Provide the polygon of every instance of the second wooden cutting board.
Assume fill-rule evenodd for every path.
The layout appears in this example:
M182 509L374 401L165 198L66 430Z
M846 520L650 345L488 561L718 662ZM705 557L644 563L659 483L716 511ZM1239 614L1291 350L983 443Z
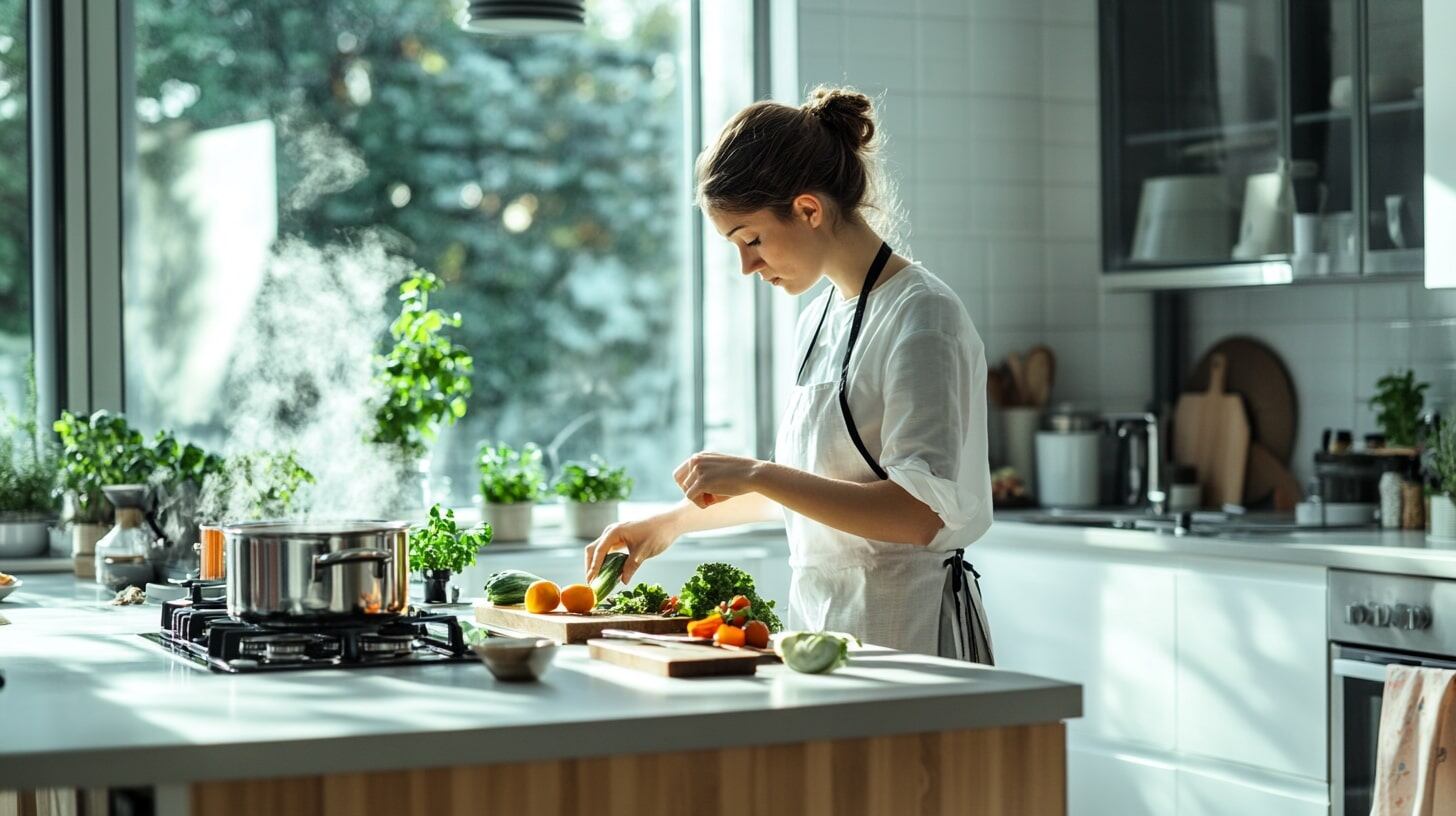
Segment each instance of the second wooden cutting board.
M525 634L547 637L562 643L583 643L592 638L599 637L604 629L612 628L658 634L673 634L686 633L686 618L665 618L655 615L573 614L564 612L538 613L527 612L522 606L497 606L479 601L474 608L476 622L488 626L494 625Z
M682 677L754 675L760 655L747 651L731 651L703 645L684 645L614 639L593 639L588 642L591 658L652 674L669 677Z
M1195 466L1203 490L1203 505L1216 507L1226 504L1242 504L1245 475L1250 441L1250 428L1242 401L1238 395L1225 393L1226 360L1220 353L1210 356L1210 375L1208 391L1201 393L1184 393L1176 405L1174 436L1174 454L1176 463Z

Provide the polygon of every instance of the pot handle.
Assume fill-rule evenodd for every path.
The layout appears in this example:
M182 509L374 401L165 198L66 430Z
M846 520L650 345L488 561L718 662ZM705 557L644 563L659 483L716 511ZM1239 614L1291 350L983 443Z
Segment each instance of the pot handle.
M315 574L322 569L342 565L370 561L374 562L376 577L382 577L384 564L391 559L391 554L384 550L371 548L351 548L318 555L313 560Z

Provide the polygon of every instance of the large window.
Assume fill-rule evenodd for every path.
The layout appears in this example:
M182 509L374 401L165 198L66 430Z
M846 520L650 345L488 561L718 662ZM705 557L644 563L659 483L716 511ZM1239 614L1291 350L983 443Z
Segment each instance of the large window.
M474 390L465 419L443 431L433 450L433 470L453 482L452 500L463 504L475 490L474 453L481 439L540 443L557 462L598 453L631 469L644 500L672 497L671 470L703 434L697 368L689 172L693 149L689 0L599 0L589 3L586 33L515 39L481 37L458 28L459 0L134 0L133 98L125 100L126 234L124 258L125 409L136 422L225 448L294 446L317 468L351 461L340 449L368 434L371 355L386 343L396 284L415 267L432 271L446 284L434 301L464 319L451 336L475 356ZM0 0L0 162L14 161L6 104L16 42L6 49L4 14L19 0ZM12 227L0 217L0 298L22 297L10 284ZM742 337L751 361L751 327Z
M23 404L32 346L31 271L29 233L30 192L28 95L27 0L0 0L0 399L9 410L19 411Z

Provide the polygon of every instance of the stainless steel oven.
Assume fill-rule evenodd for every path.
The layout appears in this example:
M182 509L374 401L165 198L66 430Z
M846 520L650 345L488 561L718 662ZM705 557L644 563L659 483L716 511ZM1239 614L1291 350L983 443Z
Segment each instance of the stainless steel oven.
M1332 570L1329 575L1330 702L1329 723L1332 816L1366 816L1371 809L1384 681L1387 665L1400 664L1456 669L1456 580L1375 574Z

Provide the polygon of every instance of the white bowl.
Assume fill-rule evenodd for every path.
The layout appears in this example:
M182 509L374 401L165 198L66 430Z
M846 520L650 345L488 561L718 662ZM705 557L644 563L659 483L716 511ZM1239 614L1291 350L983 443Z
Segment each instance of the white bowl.
M17 578L15 581L7 585L0 586L0 601L2 601L11 594L23 586L23 581Z
M470 648L496 678L503 681L537 681L551 664L558 644L549 638L508 638L492 637Z

